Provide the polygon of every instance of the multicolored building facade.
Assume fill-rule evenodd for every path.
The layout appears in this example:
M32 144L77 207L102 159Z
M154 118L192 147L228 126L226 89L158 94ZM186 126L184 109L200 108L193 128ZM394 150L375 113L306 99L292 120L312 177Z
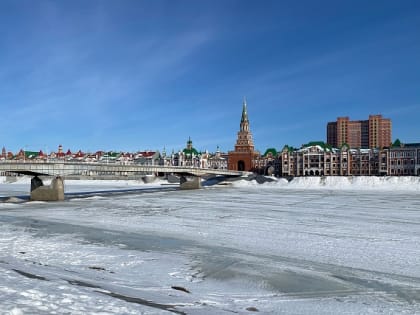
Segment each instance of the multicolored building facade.
M352 149L345 145L338 149L322 142L314 142L303 146L299 149L292 149L286 146L278 155L279 162L281 169L278 174L280 176L420 176L420 143L405 144L378 149Z

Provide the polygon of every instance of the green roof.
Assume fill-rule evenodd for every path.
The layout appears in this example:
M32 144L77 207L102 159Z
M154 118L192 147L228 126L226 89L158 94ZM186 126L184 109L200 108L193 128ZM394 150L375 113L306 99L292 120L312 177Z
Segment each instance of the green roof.
M264 156L270 155L268 154L271 153L273 157L274 156L277 156L277 150L274 148L268 148L263 155Z
M111 152L105 152L104 155L105 156L113 158L116 158L120 156L122 154L118 152L109 151Z
M187 155L193 155L191 154L197 155L199 154L197 150L195 148L189 149L185 148L183 151L184 154Z
M192 156L194 153L194 155L198 155L199 154L197 150L192 146L192 141L190 137L189 138L187 142L187 147L183 149L183 153L188 156L188 155Z
M341 151L344 147L346 147L344 148L350 149L350 147L347 143L343 143L340 148Z
M332 150L332 146L331 145L326 143L322 141L312 141L306 144L302 145L302 148L306 147L315 146L319 146L325 150Z
M25 157L29 158L33 158L39 156L39 152L37 151L24 151Z
M282 152L285 151L292 152L296 150L294 147L288 145L284 145L283 150L282 148Z
M401 147L402 145L401 141L398 139L396 139L392 145L392 147Z

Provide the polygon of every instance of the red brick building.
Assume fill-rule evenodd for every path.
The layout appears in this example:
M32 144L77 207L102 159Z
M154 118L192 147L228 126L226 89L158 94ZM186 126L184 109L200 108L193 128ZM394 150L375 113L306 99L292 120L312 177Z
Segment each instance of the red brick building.
M255 151L252 136L252 134L250 130L246 101L244 100L242 113L240 125L240 129L237 136L237 140L234 151L229 151L228 156L228 169L232 170L245 171L251 171L255 169L255 163L259 156L258 151Z

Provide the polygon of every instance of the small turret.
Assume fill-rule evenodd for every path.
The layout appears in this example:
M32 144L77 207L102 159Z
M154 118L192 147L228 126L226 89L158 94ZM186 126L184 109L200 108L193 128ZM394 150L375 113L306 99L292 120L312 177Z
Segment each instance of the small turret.
M192 141L190 137L189 136L189 140L187 142L187 149L190 150L193 148L192 145Z

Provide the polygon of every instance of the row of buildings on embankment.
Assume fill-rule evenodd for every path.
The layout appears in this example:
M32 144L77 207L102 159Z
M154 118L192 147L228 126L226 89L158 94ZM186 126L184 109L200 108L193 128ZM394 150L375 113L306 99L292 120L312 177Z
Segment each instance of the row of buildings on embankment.
M185 149L167 154L164 148L162 152L156 151L121 152L109 151L83 152L80 150L73 152L69 149L64 152L62 145L58 145L58 151L45 153L41 150L37 151L28 151L22 149L15 154L11 152L7 152L5 148L3 148L0 155L0 162L62 163L112 163L126 165L136 165L151 166L156 165L192 167L216 169L227 169L227 155L223 153L217 148L216 153L202 152L198 152L193 146L190 138Z
M321 142L311 142L298 148L286 146L280 151L269 149L262 155L255 150L250 129L246 103L244 102L239 130L235 150L228 152L228 168L234 170L253 171L262 174L286 177L305 176L351 176L355 175L372 176L420 176L420 143L402 144L398 140L391 144L392 135L391 120L378 115L370 115L368 120L351 121L348 117L338 118L336 122L328 122L327 127L327 143Z
M263 154L255 150L248 115L246 101L244 101L238 134L234 150L224 153L217 148L216 153L200 152L193 147L191 138L188 139L186 147L182 150L168 154L164 148L161 153L157 151L121 152L110 152L100 151L92 153L64 151L60 144L57 152L44 153L42 150L33 152L21 150L16 154L6 151L5 147L1 152L0 161L11 161L52 162L109 163L151 165L182 166L215 169L226 169L242 171L252 171L256 173L284 177L309 176L352 176L356 175L371 176L420 176L420 143L402 144L398 140L391 144L392 135L391 120L378 115L370 115L368 120L361 120L353 121L346 117L339 117L336 121L327 123L327 142L311 142L298 148L294 148L286 145L279 151L273 148L269 149Z
M279 152L274 149L267 150L265 154L253 160L254 170L259 173L286 177L305 176L420 176L420 143L405 144L378 149L352 149L347 144L338 149L322 142L311 142L298 149L286 146Z

